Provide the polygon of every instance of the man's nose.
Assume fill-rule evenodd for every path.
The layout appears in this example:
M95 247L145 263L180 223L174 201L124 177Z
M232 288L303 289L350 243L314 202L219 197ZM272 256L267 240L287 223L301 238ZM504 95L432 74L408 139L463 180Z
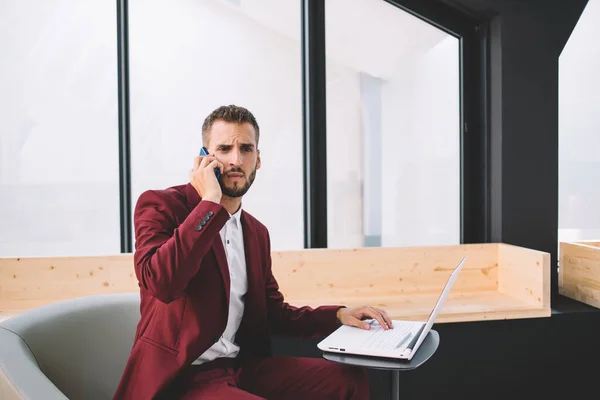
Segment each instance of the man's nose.
M242 156L240 151L237 148L232 150L230 160L230 164L234 166L241 166L242 164Z

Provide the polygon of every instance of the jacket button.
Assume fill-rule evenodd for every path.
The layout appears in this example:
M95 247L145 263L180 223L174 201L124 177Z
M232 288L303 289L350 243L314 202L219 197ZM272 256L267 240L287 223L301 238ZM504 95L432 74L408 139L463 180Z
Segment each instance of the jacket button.
M215 214L211 211L208 211L207 215L210 217L211 217Z
M197 231L203 230L202 229L202 225L197 225L195 229Z

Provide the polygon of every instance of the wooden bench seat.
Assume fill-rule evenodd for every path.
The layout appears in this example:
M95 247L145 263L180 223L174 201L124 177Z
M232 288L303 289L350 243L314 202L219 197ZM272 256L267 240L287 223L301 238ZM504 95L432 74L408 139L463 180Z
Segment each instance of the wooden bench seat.
M574 242L560 242L560 259L558 279L558 286L559 294L563 295L597 308L600 308L600 241L594 240L585 240Z
M437 246L343 249L310 249L272 252L273 272L287 301L292 304L316 306L324 304L373 305L386 308L393 318L420 320L427 318L452 270L464 256L468 257L461 273L439 317L437 322L452 322L539 317L550 317L550 254L502 243ZM0 258L0 320L32 308L65 299L95 294L138 291L138 284L134 274L131 253L112 256L32 258Z
M536 317L550 316L550 254L504 244L473 244L471 245L377 248L367 248L343 250L325 249L316 249L277 253L273 255L273 268L284 295L295 303L316 306L320 304L373 305L385 307L393 318L422 320L428 317L450 274L463 257L467 255L467 261L438 318L438 322L449 322Z

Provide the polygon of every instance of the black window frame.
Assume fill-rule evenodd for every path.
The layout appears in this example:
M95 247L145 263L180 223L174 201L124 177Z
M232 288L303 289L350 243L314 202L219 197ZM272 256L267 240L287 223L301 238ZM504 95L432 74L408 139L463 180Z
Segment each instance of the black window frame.
M129 37L128 33L129 15L128 0L117 0L117 36L118 66L117 70L118 80L118 124L119 162L120 224L120 245L121 253L132 253L133 241L131 185L131 160L130 137L130 116L129 83Z
M488 27L484 19L443 3L420 0L383 0L460 39L460 95L461 113L460 124L461 226L460 243L485 243L490 241L490 132L488 120L489 109L488 92L489 81L488 64ZM327 248L327 162L326 157L327 135L326 129L325 50L326 35L325 18L325 2L318 0L301 0L302 10L302 29L304 153L305 248Z

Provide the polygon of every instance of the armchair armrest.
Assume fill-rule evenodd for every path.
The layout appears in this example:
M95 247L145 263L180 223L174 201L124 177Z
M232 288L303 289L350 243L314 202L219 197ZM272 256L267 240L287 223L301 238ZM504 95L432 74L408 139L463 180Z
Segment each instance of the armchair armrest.
M8 400L69 400L66 396L46 377L28 346L22 338L13 332L0 326L0 398Z

